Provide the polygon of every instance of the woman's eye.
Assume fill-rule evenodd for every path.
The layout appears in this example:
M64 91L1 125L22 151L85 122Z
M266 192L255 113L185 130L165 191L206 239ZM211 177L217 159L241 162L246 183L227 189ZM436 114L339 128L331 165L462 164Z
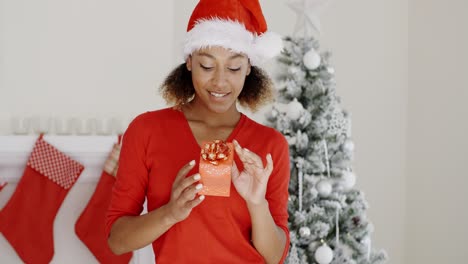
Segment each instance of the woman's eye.
M241 68L242 67L237 67L239 68L229 68L230 71L235 72L239 71Z
M214 68L212 67L208 67L201 64L200 63L200 67L205 70L210 70Z

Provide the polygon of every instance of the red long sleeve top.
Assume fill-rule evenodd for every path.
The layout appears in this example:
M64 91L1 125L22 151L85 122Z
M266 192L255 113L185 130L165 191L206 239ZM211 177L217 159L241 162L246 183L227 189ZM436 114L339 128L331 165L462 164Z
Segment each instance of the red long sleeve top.
M135 216L141 214L145 198L147 198L147 210L152 211L169 202L172 184L180 168L191 160L198 161L201 149L194 137L183 112L170 108L143 113L133 120L124 134L117 175L106 220L106 231L109 235L111 226L119 217L128 215ZM264 259L255 248L251 240L252 223L246 204L231 184L230 197L207 196L201 204L194 208L188 218L176 224L152 243L157 264L176 263L264 263ZM285 232L287 240L281 264L287 255L289 244L289 233L287 225L288 215L287 210L289 175L290 175L289 148L284 136L275 130L257 123L241 113L240 120L226 141L231 142L234 138L242 145L260 156L266 165L265 157L269 152L273 157L274 168L268 183L266 196L270 211L276 224ZM242 164L236 155L235 161L240 171L244 168ZM188 175L199 172L196 165Z

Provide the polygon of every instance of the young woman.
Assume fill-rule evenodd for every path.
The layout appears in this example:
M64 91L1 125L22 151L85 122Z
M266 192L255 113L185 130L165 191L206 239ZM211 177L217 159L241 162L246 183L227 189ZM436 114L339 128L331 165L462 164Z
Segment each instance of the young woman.
M175 69L167 78L162 87L163 96L173 107L141 114L132 121L124 135L117 176L107 220L108 243L114 253L121 254L152 244L157 264L172 263L282 263L288 251L289 239L287 206L289 175L289 162L288 145L284 137L273 129L256 123L238 110L237 103L255 110L272 99L271 81L256 64L266 55L259 38L269 36L258 1L249 0L239 1L202 0L195 9L190 20L184 54L187 61ZM198 171L202 141L221 140L234 143L235 159L232 168L232 183L229 197L198 195L199 191L203 188ZM148 214L140 215L146 197ZM274 45L269 38L263 45Z

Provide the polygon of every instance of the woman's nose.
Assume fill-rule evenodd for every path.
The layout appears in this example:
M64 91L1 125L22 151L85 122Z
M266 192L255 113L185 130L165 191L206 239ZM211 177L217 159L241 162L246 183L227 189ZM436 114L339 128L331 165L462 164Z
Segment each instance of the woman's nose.
M226 86L227 84L227 79L226 73L224 69L217 69L214 74L213 82L216 87L222 88Z

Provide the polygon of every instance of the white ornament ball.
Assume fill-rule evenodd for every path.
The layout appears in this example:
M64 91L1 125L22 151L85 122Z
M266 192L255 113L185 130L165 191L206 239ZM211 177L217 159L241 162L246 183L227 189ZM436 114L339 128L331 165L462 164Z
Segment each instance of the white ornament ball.
M298 120L300 117L304 109L301 103L296 100L298 99L294 98L294 100L289 103L288 104L287 108L286 113L289 118L293 120Z
M317 183L316 188L320 196L325 197L329 196L331 194L332 190L332 184L327 180L321 180Z
M310 236L311 235L311 231L309 227L301 227L299 230L299 232L300 236L306 238Z
M324 244L317 249L314 255L316 261L320 264L330 264L333 258L333 252L331 248L328 245Z
M345 189L349 189L353 188L356 182L356 177L354 173L350 171L345 171L342 176L342 184L344 188Z
M349 152L353 152L355 147L354 143L352 142L354 141L352 141L348 139L349 140L346 140L343 146L344 149Z
M321 58L319 54L313 49L311 49L305 54L303 58L303 62L306 68L310 69L308 70L313 70L319 67L321 62Z

